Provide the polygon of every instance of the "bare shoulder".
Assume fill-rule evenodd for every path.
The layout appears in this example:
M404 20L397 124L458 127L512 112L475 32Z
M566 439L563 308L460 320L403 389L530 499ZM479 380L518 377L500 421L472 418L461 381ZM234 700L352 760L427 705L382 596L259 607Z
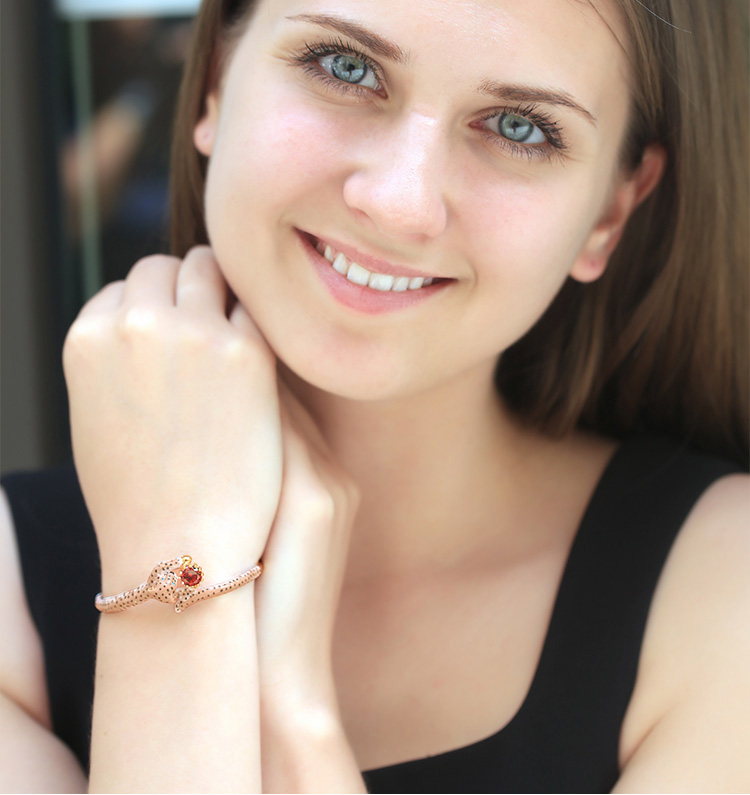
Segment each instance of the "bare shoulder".
M0 626L4 635L0 647L0 692L12 699L40 724L51 730L51 722L42 646L39 636L31 616L25 594L18 548L12 515L6 494L0 488Z
M745 749L750 746L750 630L750 476L734 475L717 480L701 497L689 515L672 548L653 599L641 653L637 683L623 727L620 755L625 768L617 791L745 791L750 784L750 764Z

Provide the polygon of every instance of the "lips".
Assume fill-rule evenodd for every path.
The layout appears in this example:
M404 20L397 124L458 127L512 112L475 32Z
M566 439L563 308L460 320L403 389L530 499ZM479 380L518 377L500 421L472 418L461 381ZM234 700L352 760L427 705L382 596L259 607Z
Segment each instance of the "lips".
M391 259L384 259L365 253L346 243L331 237L317 237L312 234L303 232L311 241L315 247L319 242L329 246L338 253L343 253L350 262L355 262L372 273L380 273L397 277L404 277L415 278L419 277L426 278L430 277L436 280L440 277L433 272L408 266Z
M347 278L350 282L382 292L403 292L407 290L416 290L431 285L435 280L431 277L410 277L406 275L396 275L379 272L371 272L356 262L347 258L345 254L336 250L330 245L319 239L315 246L317 251L331 263L334 270Z
M314 269L330 294L341 304L366 314L379 314L413 306L441 292L455 280L424 274L406 266L396 265L361 253L352 248L331 240L317 237L309 233L297 230L298 237Z

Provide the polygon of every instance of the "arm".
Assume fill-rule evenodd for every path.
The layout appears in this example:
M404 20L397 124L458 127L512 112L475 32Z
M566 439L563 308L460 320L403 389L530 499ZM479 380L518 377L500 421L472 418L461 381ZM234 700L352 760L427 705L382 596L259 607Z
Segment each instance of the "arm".
M211 574L207 585L230 579L263 556L266 571L257 582L179 615L151 601L123 613L101 616L93 718L91 786L93 790L258 791L261 780L260 746L264 747L264 785L289 790L365 789L338 720L330 663L332 628L356 499L353 486L329 458L321 437L296 402L288 412L283 441L284 480L281 504L282 435L274 356L240 304L226 318L227 288L209 249L197 248L181 263L173 258L151 258L136 265L125 283L108 286L83 309L66 340L64 361L70 397L74 456L99 545L105 596L136 588L157 562L186 553ZM260 713L265 716L263 742L258 742ZM323 722L306 720L311 708Z
M337 465L312 419L281 381L280 385L284 462L284 479L278 512L264 554L265 570L257 585L257 618L261 712L263 792L326 792L363 793L367 791L340 717L332 666L332 638L351 531L359 500L359 491L350 477Z
M43 792L80 793L88 791L86 777L73 751L52 732L42 646L26 600L13 520L4 491L0 489L0 626L3 632L3 641L0 645L0 763L0 792Z
M275 793L363 793L367 792L354 756L337 716L326 710L305 712L300 710L286 711L274 722L267 714L263 723L263 770L264 792Z
M64 365L70 400L73 449L82 489L96 531L102 569L102 593L107 596L136 588L159 562L188 554L204 569L206 587L231 580L259 561L277 508L281 481L281 442L274 357L242 307L236 304L227 315L227 288L209 248L193 249L183 261L165 257L148 258L134 267L125 282L108 286L87 304L72 327L65 344ZM253 582L177 614L172 605L149 600L128 610L100 616L91 745L90 791L191 792L259 792L261 783L257 657Z
M750 550L748 477L736 476L720 481L707 491L688 519L670 555L654 598L645 637L635 694L623 728L623 755L626 761L614 792L745 792L750 784L750 629Z
M4 692L0 692L0 780L0 792L13 793L41 793L45 792L66 793L83 793L88 791L86 778L77 759L69 747L48 729L36 720L19 704Z
M151 602L121 613L101 616L98 638L89 789L93 792L261 792L257 665L254 616L254 582L177 615L170 606Z

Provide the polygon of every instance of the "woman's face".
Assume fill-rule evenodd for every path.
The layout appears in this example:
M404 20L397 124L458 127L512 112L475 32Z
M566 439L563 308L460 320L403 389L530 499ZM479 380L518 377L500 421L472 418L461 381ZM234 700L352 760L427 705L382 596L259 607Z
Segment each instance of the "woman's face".
M210 158L205 207L210 240L227 281L258 324L278 357L303 379L327 391L357 399L381 399L416 393L471 371L491 371L499 353L523 335L541 315L569 275L586 282L600 275L617 222L618 154L628 114L627 58L621 47L619 22L607 4L597 3L601 15L586 0L304 0L261 0L196 128L195 145ZM346 255L333 266L316 248ZM433 284L416 288L422 276L434 279Z

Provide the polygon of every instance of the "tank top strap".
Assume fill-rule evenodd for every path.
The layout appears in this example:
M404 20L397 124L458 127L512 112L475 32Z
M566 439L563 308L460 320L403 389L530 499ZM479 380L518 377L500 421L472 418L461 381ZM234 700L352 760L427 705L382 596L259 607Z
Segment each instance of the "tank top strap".
M661 572L676 535L701 494L718 478L740 471L736 465L720 459L692 453L665 439L646 437L624 442L611 460L597 486L580 525L563 574L535 678L521 711L507 728L505 741L518 749L545 748L552 756L562 785L566 768L580 787L582 770L608 768L616 775L620 728L634 687L642 640L651 601ZM605 758L592 765L592 748Z

